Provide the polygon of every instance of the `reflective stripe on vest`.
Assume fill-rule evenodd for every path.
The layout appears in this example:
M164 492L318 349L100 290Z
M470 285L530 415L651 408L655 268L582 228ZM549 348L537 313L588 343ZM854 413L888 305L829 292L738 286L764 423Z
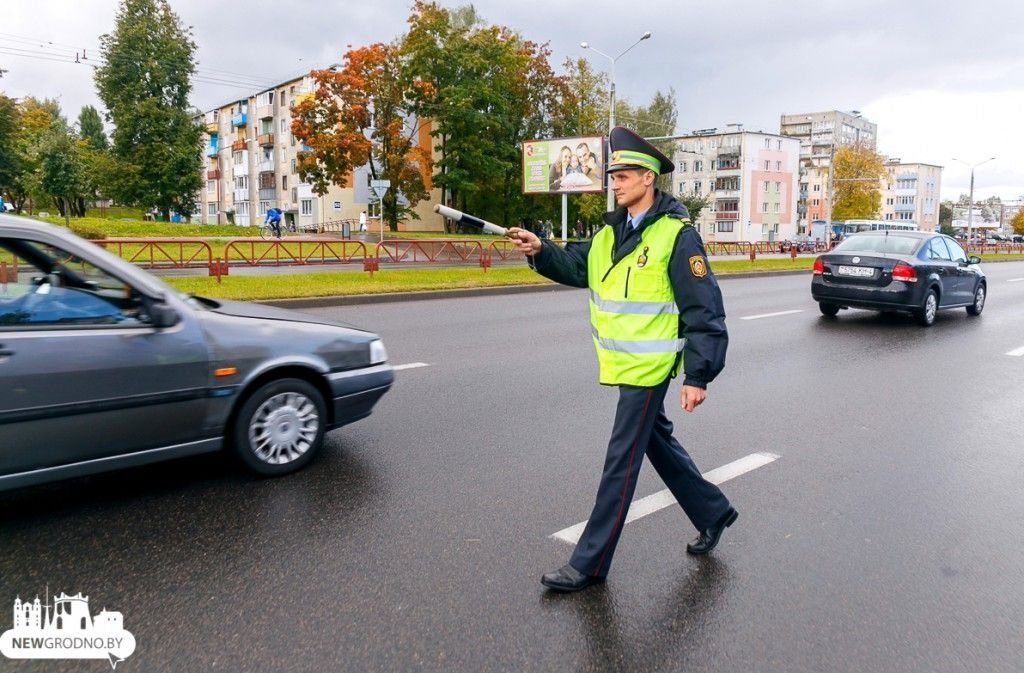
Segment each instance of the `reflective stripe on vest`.
M678 314L678 307L674 301L668 302L619 301L603 299L592 289L590 293L591 300L597 307L599 311L611 313L655 315L666 313Z
M630 353L677 353L683 351L686 339L631 341L603 338L593 329L593 336L600 347L609 350Z
M611 385L656 386L672 374L685 343L680 334L679 313L668 275L668 268L677 237L684 224L678 219L662 216L641 231L639 244L628 254L613 265L614 233L612 227L605 227L594 237L588 257L588 284L590 288L590 309L593 337L599 363L600 382Z

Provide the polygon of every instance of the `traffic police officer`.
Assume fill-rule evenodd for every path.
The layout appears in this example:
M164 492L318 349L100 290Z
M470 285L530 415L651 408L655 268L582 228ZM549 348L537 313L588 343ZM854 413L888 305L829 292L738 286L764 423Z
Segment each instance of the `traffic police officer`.
M619 400L600 484L592 514L568 564L542 577L541 583L556 592L578 591L605 580L634 492L644 453L700 534L686 547L690 554L706 554L716 547L724 530L736 520L737 513L720 489L703 478L693 461L673 435L673 426L664 411L664 399L670 382L682 366L684 376L680 406L689 413L704 401L706 387L723 368L728 340L721 291L709 267L701 240L684 205L654 187L658 175L672 172L673 164L665 155L630 130L617 126L609 135L611 156L607 169L619 208L604 216L605 224L590 241L567 244L565 249L516 227L507 232L538 273L565 285L590 288L590 314L601 383L619 388Z

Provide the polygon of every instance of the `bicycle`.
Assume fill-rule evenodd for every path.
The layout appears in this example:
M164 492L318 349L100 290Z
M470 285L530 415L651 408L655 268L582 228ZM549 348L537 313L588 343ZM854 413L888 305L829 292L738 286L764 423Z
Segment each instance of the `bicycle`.
M265 240L275 239L278 238L272 223L268 222L264 222L260 228L260 237ZM282 238L288 232L296 233L297 231L295 224L287 224L283 221L278 223L280 229Z

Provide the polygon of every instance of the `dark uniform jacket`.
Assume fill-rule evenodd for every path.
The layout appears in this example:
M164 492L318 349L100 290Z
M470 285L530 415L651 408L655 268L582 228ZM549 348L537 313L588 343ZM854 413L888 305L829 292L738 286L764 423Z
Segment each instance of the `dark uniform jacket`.
M702 240L693 226L686 226L679 232L669 264L669 277L680 319L680 334L686 339L683 362L685 375L684 384L704 388L717 376L724 366L728 340L722 296L717 281L709 269ZM550 241L542 241L542 251L527 260L536 271L547 278L566 285L583 288L588 286L587 264L591 241L569 243L564 249ZM688 219L687 209L670 195L656 190L654 202L639 227L634 230L627 223L627 208L620 208L604 216L605 224L614 228L613 262L617 262L633 252L641 240L641 230L665 215ZM696 256L703 262L703 267L692 262Z

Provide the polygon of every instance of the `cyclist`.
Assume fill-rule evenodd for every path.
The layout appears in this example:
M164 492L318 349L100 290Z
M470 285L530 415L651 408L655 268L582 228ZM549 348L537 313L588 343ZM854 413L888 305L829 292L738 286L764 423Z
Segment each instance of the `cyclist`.
M279 239L282 237L281 226L281 221L282 211L276 207L272 207L267 210L265 224L269 223L273 228L275 236Z

